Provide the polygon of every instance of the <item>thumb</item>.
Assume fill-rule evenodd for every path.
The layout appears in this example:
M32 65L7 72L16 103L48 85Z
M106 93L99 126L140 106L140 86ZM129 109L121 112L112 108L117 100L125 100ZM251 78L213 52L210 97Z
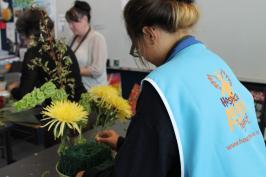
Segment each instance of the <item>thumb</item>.
M109 138L106 138L98 136L97 135L96 140L97 142L108 143L109 142Z
M97 133L97 136L103 138L107 138L112 136L112 131L108 130L103 130L105 131L101 131Z

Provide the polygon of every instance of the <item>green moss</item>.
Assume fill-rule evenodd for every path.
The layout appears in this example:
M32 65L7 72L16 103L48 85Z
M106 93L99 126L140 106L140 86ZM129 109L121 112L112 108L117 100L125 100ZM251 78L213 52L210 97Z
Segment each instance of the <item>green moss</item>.
M88 170L94 168L102 169L109 166L113 163L112 152L109 146L104 145L104 144L92 141L84 144L76 145L71 147L64 152L64 154L61 154L58 166L59 171L64 174L70 176L75 176L75 174L79 171L84 170Z

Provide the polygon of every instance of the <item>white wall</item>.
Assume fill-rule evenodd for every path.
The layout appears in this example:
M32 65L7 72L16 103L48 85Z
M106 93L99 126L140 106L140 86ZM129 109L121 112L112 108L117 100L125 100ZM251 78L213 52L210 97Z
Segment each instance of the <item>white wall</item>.
M224 58L241 80L255 82L266 83L266 53L265 43L266 41L266 0L196 0L201 12L201 17L199 23L195 29L195 33L198 38L210 48ZM126 33L122 16L121 2L125 0L86 0L92 5L92 26L106 37L109 53L108 57L112 59L119 59L121 67L122 66L133 68L138 68L131 56L129 55L130 43ZM74 0L57 0L57 8L56 12L58 21L60 18L64 20L64 15L67 9L73 4ZM58 36L68 36L71 34L66 24L63 32L59 32ZM64 24L59 21L59 25Z
M66 21L64 17L65 16L65 12L73 5L74 0L56 0L56 28L57 26L56 36L59 38L67 38L71 36L71 33L67 25Z
M265 46L266 38L266 0L196 0L201 10L201 18L196 30L197 35L207 46L215 51L226 60L226 61L232 68L237 75L241 80L255 82L266 83L266 44Z

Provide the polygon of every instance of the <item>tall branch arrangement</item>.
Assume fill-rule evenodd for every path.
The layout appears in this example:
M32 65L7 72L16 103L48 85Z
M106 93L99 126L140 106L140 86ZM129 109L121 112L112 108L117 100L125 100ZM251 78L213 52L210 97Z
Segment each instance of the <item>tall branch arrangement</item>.
M73 97L74 95L75 80L76 79L67 77L71 72L69 68L72 64L72 60L71 60L70 56L66 55L67 47L63 41L54 39L53 32L48 28L49 18L46 12L40 9L39 9L41 13L42 17L39 24L40 28L40 35L38 39L37 40L34 36L32 39L31 44L32 47L36 46L40 46L39 52L42 56L42 54L47 54L52 58L56 68L52 68L52 69L48 67L49 63L45 59L41 58L35 58L33 59L31 64L27 65L30 69L34 69L34 67L41 67L50 77L50 81L51 81L56 84L57 87L64 89L65 89L67 85L71 90L71 95L69 96ZM47 80L48 82L48 77Z

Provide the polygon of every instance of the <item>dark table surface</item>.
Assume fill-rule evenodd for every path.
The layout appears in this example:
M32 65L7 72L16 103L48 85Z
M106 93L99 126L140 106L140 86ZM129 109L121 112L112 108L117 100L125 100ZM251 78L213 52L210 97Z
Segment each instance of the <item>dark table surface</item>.
M55 168L57 160L58 160L57 149L58 146L54 146L52 147L47 149L39 153L37 153L29 157L11 164L7 166L0 169L0 177L40 177L44 174L44 177L56 177L57 175Z
M59 158L57 153L58 145L49 148L26 158L11 164L2 168L0 168L0 177L56 177L58 176L55 169L58 158ZM120 123L116 123L112 128L116 130L120 135L124 135L126 131L124 130L128 127L128 122L123 124ZM95 134L95 130L90 130L83 134L89 139L93 137Z

